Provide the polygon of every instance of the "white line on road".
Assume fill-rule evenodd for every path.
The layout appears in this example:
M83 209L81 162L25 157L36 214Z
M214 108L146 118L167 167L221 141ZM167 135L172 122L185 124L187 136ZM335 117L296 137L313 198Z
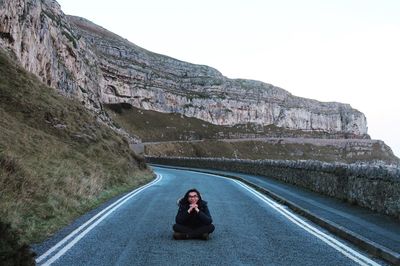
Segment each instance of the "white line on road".
M84 231L75 237L75 238L48 260L39 265L50 265L64 254L89 232L103 220L112 213L125 203L130 199L138 194L142 191L151 186L157 183L162 179L162 175L157 175L157 178L151 182L141 187L134 190L118 200L100 212L60 241L46 252L38 258L36 259L36 263L39 263L53 253L70 239L98 218L100 218L90 226Z
M283 215L292 222L323 241L349 258L363 266L368 265L379 266L379 264L360 253L348 246L344 244L325 233L321 231L312 225L303 220L298 216L291 212L286 209L287 207L273 200L257 191L245 184L237 180L213 174L203 173L203 174L220 178L227 179L238 184L239 185L270 206Z
M263 201L279 212L291 221L302 228L320 239L346 256L350 258L361 265L380 265L348 246L342 243L313 226L301 219L296 215L289 211L282 205L270 199L264 195L258 192L244 184L236 180L233 181L238 184Z

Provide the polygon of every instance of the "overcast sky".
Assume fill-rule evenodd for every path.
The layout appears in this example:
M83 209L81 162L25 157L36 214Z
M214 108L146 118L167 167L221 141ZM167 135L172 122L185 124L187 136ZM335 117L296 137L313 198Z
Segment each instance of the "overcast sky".
M400 155L400 1L396 0L218 0L148 0L144 1L128 0L58 0L64 13L84 17L146 49L192 63L208 65L217 69L229 78L243 78L259 80L282 88L297 96L315 99L321 101L335 101L349 104L366 115L368 124L368 131L373 139L380 139L390 146L397 156Z

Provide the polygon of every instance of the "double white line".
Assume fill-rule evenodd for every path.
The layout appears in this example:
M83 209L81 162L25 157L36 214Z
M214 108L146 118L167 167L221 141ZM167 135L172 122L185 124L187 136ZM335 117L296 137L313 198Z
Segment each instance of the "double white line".
M35 260L38 265L50 265L58 259L64 254L71 248L88 233L102 221L130 199L138 194L147 188L157 183L162 179L162 175L157 175L157 178L151 182L141 187L134 190L118 200L100 212L60 241L54 246L47 251L42 255ZM51 255L56 252L58 250L57 254ZM83 231L81 230L86 229Z
M289 220L300 227L321 240L341 253L347 257L361 265L366 266L379 266L379 264L360 253L348 246L337 240L331 236L323 232L314 226L310 224L303 220L297 215L288 210L287 211L287 207L271 199L257 191L245 184L237 180L217 175L203 173L203 174L221 178L230 180L230 181L234 182L246 190L271 207L284 216Z

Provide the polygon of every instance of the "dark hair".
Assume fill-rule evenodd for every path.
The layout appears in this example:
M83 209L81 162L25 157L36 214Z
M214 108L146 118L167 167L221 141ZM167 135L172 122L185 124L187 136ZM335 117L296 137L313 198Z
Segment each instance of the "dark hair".
M200 192L197 189L193 188L191 189L190 189L186 192L184 196L181 200L183 203L188 204L189 204L188 198L189 194L189 193L194 192L196 192L199 198L199 202L203 201L202 200Z

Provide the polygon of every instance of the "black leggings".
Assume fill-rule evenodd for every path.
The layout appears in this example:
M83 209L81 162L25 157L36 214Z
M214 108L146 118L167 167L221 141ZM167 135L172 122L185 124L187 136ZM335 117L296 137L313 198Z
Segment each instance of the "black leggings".
M176 232L183 233L187 234L191 236L199 236L204 233L211 233L214 231L215 227L213 224L208 225L204 225L199 227L194 228L188 227L184 225L178 224L174 224L173 226L173 230Z

